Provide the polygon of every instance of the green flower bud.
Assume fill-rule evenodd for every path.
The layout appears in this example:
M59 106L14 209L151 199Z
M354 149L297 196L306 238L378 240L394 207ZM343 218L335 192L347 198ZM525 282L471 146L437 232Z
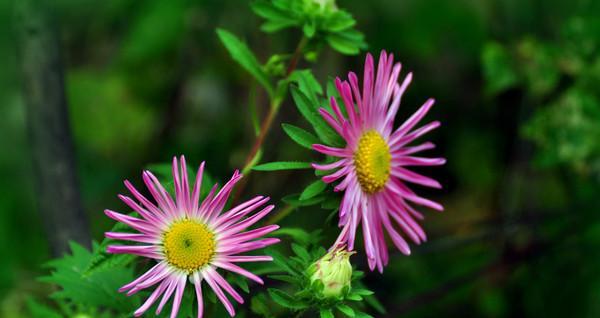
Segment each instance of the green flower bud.
M321 14L333 12L338 10L335 0L304 0L304 8L306 12L314 14L319 13Z
M350 256L355 252L347 252L343 246L342 248L337 248L331 251L310 266L309 271L311 285L315 283L319 286L323 286L317 291L322 297L329 298L336 298L340 296L351 287L352 270L352 266L349 260Z

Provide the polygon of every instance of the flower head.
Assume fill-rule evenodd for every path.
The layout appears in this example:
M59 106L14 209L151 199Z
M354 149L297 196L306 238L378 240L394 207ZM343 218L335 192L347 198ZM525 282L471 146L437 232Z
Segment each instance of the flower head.
M328 298L336 298L342 295L344 290L348 290L351 286L352 274L352 266L349 260L350 256L355 252L349 252L343 247L335 247L325 255L314 263L309 269L310 280L312 284L316 281L323 283L323 288L320 292L323 297Z
M427 158L412 156L418 152L434 148L430 142L409 146L414 140L441 125L437 120L413 130L414 126L422 119L433 105L434 100L430 99L398 128L394 130L394 121L403 94L412 79L412 73L407 74L401 85L397 82L401 67L400 63L394 64L392 55L382 51L376 73L372 55L366 56L362 92L359 88L358 79L354 72L349 73L347 82L336 78L335 85L344 106L343 111L334 97L330 99L331 111L324 108L318 110L325 120L346 142L345 148L336 148L319 144L312 145L314 150L339 159L330 164L312 164L315 169L327 171L335 170L321 179L328 184L340 180L333 190L344 191L339 214L339 226L343 228L335 245L346 243L350 250L354 249L354 243L358 226L362 223L364 242L369 266L372 271L376 266L381 273L388 262L388 252L385 241L384 230L399 250L405 254L410 254L410 249L405 239L398 230L417 244L426 240L426 235L416 220L423 220L423 215L413 208L412 203L442 211L443 207L437 203L419 196L408 187L406 182L434 188L442 188L437 181L411 171L406 167L441 165L445 163L444 158Z
M235 264L243 262L272 261L271 256L253 256L240 254L280 242L277 238L259 238L277 229L278 225L270 225L244 232L244 230L257 222L273 209L274 205L269 205L256 213L252 213L268 201L268 197L258 196L226 211L222 211L234 186L242 177L236 170L230 180L218 192L216 184L204 200L200 203L200 192L204 166L204 162L200 165L194 185L190 192L185 161L183 155L180 160L181 168L177 159L173 158L173 171L175 194L173 199L154 175L148 171L143 172L143 180L156 204L147 199L126 180L125 184L135 199L119 194L120 199L139 214L139 218L107 210L105 212L107 216L132 228L139 233L107 232L105 237L138 243L134 245L109 245L106 252L132 254L154 259L157 263L143 275L120 289L130 295L147 288L157 286L140 308L135 311L134 316L140 316L145 312L162 296L156 310L157 315L174 293L171 317L176 317L180 306L184 290L189 280L194 286L198 303L198 318L203 316L202 284L205 280L232 317L236 314L224 291L241 304L244 300L217 270L224 270L236 273L262 284L261 278Z

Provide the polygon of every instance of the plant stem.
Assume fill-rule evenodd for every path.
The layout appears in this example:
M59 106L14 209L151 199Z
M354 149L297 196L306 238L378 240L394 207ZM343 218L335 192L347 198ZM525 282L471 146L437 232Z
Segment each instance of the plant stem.
M290 205L286 205L283 209L279 210L279 212L271 215L269 219L267 219L266 224L268 225L275 224L283 219L291 213L294 209L294 207Z
M261 150L266 137L269 132L283 100L284 98L277 96L272 96L270 102L269 111L261 124L260 131L246 159L242 170L246 177L239 184L235 193L233 202L236 203L243 192L248 180L248 178L252 168L258 160L254 159ZM308 42L307 37L302 37L296 48L288 66L285 77L279 81L287 81L292 72L294 71L301 57L304 48Z

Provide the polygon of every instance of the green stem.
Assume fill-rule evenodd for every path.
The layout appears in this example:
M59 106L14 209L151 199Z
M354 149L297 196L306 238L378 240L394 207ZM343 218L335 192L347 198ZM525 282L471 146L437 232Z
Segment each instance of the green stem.
M238 186L233 202L237 202L244 189L253 166L257 164L260 159L259 157L262 152L262 147L266 137L270 130L275 118L284 99L283 97L278 96L271 97L269 110L261 125L260 130L254 143L247 157L244 165L242 169L246 177L244 179ZM287 81L292 72L294 71L301 57L304 48L308 42L307 37L302 37L298 44L290 61L290 63L287 69L286 76L279 81Z
M271 215L269 219L267 219L266 224L268 225L275 224L283 219L294 211L294 207L290 205L287 205L277 213Z

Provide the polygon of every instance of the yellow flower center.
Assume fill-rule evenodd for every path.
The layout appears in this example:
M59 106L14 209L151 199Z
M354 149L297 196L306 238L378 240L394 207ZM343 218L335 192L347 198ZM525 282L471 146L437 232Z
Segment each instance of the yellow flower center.
M168 263L177 268L190 273L194 272L210 262L215 253L215 248L216 244L214 234L208 229L206 225L189 219L184 219L173 224L165 234L163 242L164 250Z
M375 193L381 190L385 185L390 175L391 155L388 145L380 134L374 130L370 130L362 135L358 143L358 147L354 154L354 164L359 183L363 191L369 194Z

